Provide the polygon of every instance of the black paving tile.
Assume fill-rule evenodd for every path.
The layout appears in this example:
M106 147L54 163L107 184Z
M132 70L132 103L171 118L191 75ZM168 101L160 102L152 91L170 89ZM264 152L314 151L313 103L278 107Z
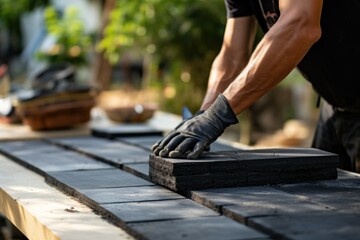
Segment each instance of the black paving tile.
M111 138L121 137L136 136L144 136L155 135L162 136L163 132L145 124L118 124L120 125L110 126L104 126L92 127L91 129L92 135L100 137Z
M359 239L360 229L360 218L358 214L334 212L328 212L324 213L296 214L279 215L275 216L259 217L249 219L250 226L259 229L261 229L269 233L288 239L324 239L331 240L344 239L355 240Z
M22 141L16 141L0 142L0 151L4 153L13 154L11 155L21 156L30 154L41 153L54 153L61 152L63 149L44 142L39 140L32 140L24 141L26 140Z
M88 198L99 204L110 203L140 202L147 201L161 200L178 199L183 199L184 197L178 194L161 187L157 186L141 186L139 187L128 187L118 188L96 189L87 189L79 190L79 192Z
M128 172L132 174L147 180L150 180L149 175L149 164L147 163L136 163L132 164L124 164L123 169Z
M48 172L47 180L53 183L59 182L67 186L77 190L86 189L111 188L120 187L129 187L138 186L155 185L151 183L140 178L134 176L128 173L118 169L107 169L105 170L94 170L82 171L60 172Z
M112 167L107 164L94 160L90 158L77 153L63 150L64 151L49 153L34 153L30 154L22 155L18 157L19 161L22 161L32 167L44 172L69 171L83 170L98 169L107 169ZM18 154L13 154L16 156Z
M271 239L266 235L258 232L223 216L219 216L217 217L207 217L190 219L166 221L161 221L129 224L130 227L146 238L150 240L172 239L173 240L189 239L206 240L232 240L236 239L240 240L251 239Z
M117 166L126 163L147 163L149 160L149 156L150 152L138 147L120 142L116 141L110 141L110 140L93 137L88 138L68 139L50 139L49 141L60 144L67 147L103 160L108 163L112 163Z
M141 222L162 220L181 219L193 218L200 217L211 216L215 216L220 215L214 211L192 201L187 199L179 199L177 200L155 201L144 202L130 203L108 204L101 204L102 207L110 212L117 217L120 222L124 222L128 223L133 222Z
M129 144L139 146L150 151L153 145L163 137L161 136L155 135L157 136L140 136L124 137L120 137L115 139Z

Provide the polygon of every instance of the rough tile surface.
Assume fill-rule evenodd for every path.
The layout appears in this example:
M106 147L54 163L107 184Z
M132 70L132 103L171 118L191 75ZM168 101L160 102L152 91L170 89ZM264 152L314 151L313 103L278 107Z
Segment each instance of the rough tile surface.
M124 137L120 137L115 139L126 143L131 144L138 146L139 146L150 151L153 145L163 137L161 136L155 135L157 136L140 136Z
M201 158L195 160L162 158L157 156L151 155L149 165L150 165L149 174L152 181L176 191L183 190L208 188L246 186L288 183L292 183L316 180L333 179L337 178L337 172L338 156L334 154L314 149L308 149L301 148L297 149L265 149L230 151L217 152L204 154ZM191 185L191 178L194 178L193 184Z
M51 139L50 141L61 145L78 151L89 155L105 161L105 162L116 165L121 165L125 163L147 163L149 160L149 156L150 152L138 147L120 142L116 141L110 141L110 140L93 137L88 138L78 138L77 140L71 139Z
M263 229L270 234L275 234L278 236L285 237L289 239L329 239L333 240L342 239L356 240L359 239L360 229L360 215L358 214L343 213L337 212L325 212L327 213L294 214L259 217L250 219L249 222L250 226Z
M206 153L201 160L192 161L181 159L163 160L148 163L148 150L141 143L102 139L94 137L82 137L78 138L60 138L47 140L67 148L60 147L41 141L28 141L0 142L0 150L34 168L42 169L45 173L47 181L67 193L92 206L96 211L140 238L157 239L233 239L268 239L270 235L285 239L358 239L360 226L359 204L360 176L344 171L339 171L339 178L335 180L319 181L271 186L226 188L218 188L222 186L260 184L265 182L280 183L284 180L290 182L321 179L336 176L337 156L312 149L276 149L223 151ZM157 182L167 187L190 189L196 184L201 188L210 186L215 188L187 192L197 203L145 180L148 169L152 171ZM92 156L96 158L116 162L128 172L116 169L75 152L75 150ZM131 154L138 160L146 155L146 161L135 164L122 159L130 159ZM244 222L252 228L267 234L261 234L244 226L238 222ZM146 152L144 156L137 156L138 151Z
M130 203L108 204L101 204L102 207L110 212L118 218L122 222L136 222L155 221L160 220L183 219L200 217L211 216L216 216L220 214L212 210L194 202L188 199L179 199L177 200L155 201L144 202Z
M107 169L105 170L94 170L82 171L60 172L48 172L49 177L47 180L51 181L56 181L60 182L65 185L78 190L85 189L111 188L120 187L126 187L141 186L152 185L154 184L134 176L128 173L118 169Z
M111 166L82 155L77 153L64 150L60 152L33 153L19 156L19 160L33 167L37 168L45 173L45 172L68 171L84 170L97 169L106 169L111 168Z
M91 131L94 136L109 138L123 137L134 136L142 136L155 135L162 136L163 132L147 125L145 124L120 124L118 125L112 126L96 127L92 127Z
M140 177L147 180L150 180L149 175L149 164L147 163L132 163L130 164L124 164L123 169L128 172L132 174Z
M30 141L18 141L0 142L0 151L4 153L7 153L12 155L21 156L30 154L41 153L54 153L61 152L63 149L44 142L39 140L32 140Z
M140 234L150 240L165 240L169 239L176 240L186 239L209 240L232 240L236 239L240 240L244 239L271 239L266 235L258 232L250 228L240 224L232 220L222 216L216 217L208 217L188 219L181 220L163 221L130 224L128 225Z
M100 204L107 203L116 203L135 202L139 202L159 200L179 199L183 199L184 197L178 194L158 186L141 186L139 187L128 187L118 188L96 189L87 189L79 190L79 192L87 197Z

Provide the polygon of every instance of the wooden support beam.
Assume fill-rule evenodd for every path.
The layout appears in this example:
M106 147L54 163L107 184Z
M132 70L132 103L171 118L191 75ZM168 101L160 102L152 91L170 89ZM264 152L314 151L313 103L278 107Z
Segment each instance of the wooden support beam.
M30 239L63 240L71 240L80 239L95 240L131 239L133 238L121 229L105 221L99 216L95 214L87 207L46 184L43 177L35 173L0 155L0 211L26 236Z

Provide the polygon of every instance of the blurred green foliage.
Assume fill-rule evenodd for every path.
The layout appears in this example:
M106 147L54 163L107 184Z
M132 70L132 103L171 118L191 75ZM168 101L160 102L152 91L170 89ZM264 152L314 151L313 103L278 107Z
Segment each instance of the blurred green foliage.
M86 57L92 42L89 34L86 34L84 30L84 23L79 18L78 13L78 9L72 6L66 8L62 18L53 7L47 7L44 12L45 25L49 35L53 36L55 40L54 45L48 49L44 50L39 50L36 54L38 59L50 63L65 62L77 65L85 64L87 62Z
M31 11L38 7L45 6L49 4L51 0L0 0L0 20L4 25L8 27L11 26L14 21L18 21L18 20L23 13Z
M97 50L103 52L110 63L115 64L120 60L123 52L134 48L143 50L144 57L149 60L147 69L150 69L150 86L165 90L162 104L163 110L179 113L185 104L193 111L198 110L205 92L209 71L213 60L220 49L226 20L226 14L223 0L146 0L133 0L129 1L119 0L116 7L111 13L109 22L103 33L103 37L97 46ZM165 65L165 74L158 74L160 62Z
M18 54L22 51L23 47L22 42L22 34L20 26L20 19L21 15L25 13L30 12L36 8L46 6L50 3L50 0L0 0L0 31L3 31L7 33L12 40L8 43L7 50L7 55L5 61L9 61L14 55Z

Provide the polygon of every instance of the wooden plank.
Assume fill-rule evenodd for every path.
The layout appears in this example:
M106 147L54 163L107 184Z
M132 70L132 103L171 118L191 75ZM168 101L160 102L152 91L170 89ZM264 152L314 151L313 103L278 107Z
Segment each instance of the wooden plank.
M181 220L161 221L129 224L129 226L139 233L139 238L145 238L151 240L165 239L180 240L184 239L211 240L216 240L220 239L225 240L231 240L236 239L240 240L251 239L271 239L266 235L258 232L250 228L222 216L216 217L207 217L188 219Z
M175 200L154 201L142 202L129 203L109 204L102 204L101 206L109 212L110 212L114 219L120 223L143 222L164 220L179 219L184 219L201 217L212 216L218 216L219 214L214 211L207 208L188 199L179 199Z
M91 240L94 239L110 240L117 239L131 239L133 238L121 229L109 223L96 214L90 209L46 184L43 177L27 169L0 155L0 211L22 232L26 235L28 239L64 240L85 239Z

